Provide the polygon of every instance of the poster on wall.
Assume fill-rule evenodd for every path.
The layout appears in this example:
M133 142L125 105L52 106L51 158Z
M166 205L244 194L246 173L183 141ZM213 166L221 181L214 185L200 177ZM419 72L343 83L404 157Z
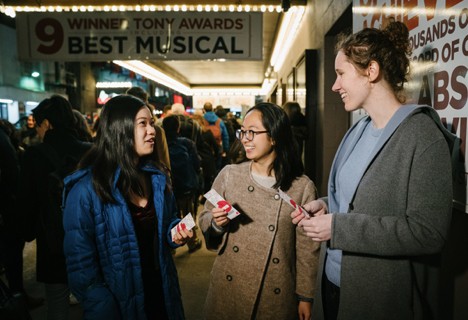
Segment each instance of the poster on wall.
M406 24L410 32L410 41L413 50L411 58L411 77L407 87L409 103L425 104L434 108L439 114L445 126L461 140L460 150L464 167L454 182L454 204L457 209L468 213L467 175L468 165L467 149L466 151L468 107L467 103L468 93L468 0L353 0L353 31L355 32L367 27L379 28L385 20L391 17Z

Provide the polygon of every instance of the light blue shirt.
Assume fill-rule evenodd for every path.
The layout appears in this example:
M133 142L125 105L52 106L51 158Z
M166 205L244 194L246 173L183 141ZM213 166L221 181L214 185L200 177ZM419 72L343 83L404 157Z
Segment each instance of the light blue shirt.
M370 120L357 143L345 161L341 169L337 174L336 186L339 204L339 213L331 212L334 214L346 214L349 209L349 205L353 196L354 188L358 182L357 180L362 176L362 171L366 165L371 154L378 141L383 129L377 129L373 126ZM340 283L341 267L342 251L337 249L333 249L327 248L327 258L325 266L325 272L328 279L334 284L339 287Z

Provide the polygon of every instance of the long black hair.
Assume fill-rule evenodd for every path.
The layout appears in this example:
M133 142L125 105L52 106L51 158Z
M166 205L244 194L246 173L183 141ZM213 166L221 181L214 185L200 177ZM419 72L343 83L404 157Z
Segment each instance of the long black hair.
M143 197L144 193L143 187L139 180L139 165L140 161L149 161L151 156L140 158L135 149L134 134L135 118L140 109L147 106L143 101L133 96L127 95L119 95L109 100L103 108L100 117L100 124L98 128L95 143L91 150L87 153L78 166L81 168L92 166L93 184L96 192L102 201L106 203L115 202L112 192L114 180L114 175L117 168L121 168L118 185L125 198L132 192Z
M273 147L276 154L276 157L268 171L274 170L276 179L276 182L273 188L280 188L285 191L290 188L294 180L303 174L303 165L294 147L293 136L289 119L284 110L278 106L272 103L259 103L247 111L246 115L255 110L261 113L262 117L262 123L274 143Z

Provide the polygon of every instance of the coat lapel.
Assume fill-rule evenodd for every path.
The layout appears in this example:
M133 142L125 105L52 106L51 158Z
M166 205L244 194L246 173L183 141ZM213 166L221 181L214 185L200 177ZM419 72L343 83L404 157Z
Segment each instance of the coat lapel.
M335 190L335 181L336 175L352 151L359 140L364 130L370 121L370 117L365 117L349 130L345 136L337 152L332 168L329 181L329 204L331 212L337 211L339 207ZM378 141L359 176L354 186L352 186L353 192L352 202L356 193L359 184L364 174L374 159L402 122L412 113L421 106L413 105L407 105L399 108L392 117L385 127Z

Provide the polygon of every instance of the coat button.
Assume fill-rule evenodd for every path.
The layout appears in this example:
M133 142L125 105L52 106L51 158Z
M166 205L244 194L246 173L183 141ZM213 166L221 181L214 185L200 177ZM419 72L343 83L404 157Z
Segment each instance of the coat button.
M280 198L279 194L275 194L274 198L275 200L279 200Z
M239 247L235 246L234 245L233 250L234 252L238 252L239 251Z
M268 229L271 231L274 231L275 230L275 226L273 225L269 225Z
M277 258L273 258L273 260L272 260L274 264L278 264L279 263L279 259Z
M227 275L226 278L228 281L232 281L232 279L233 279L231 275Z
M280 294L281 293L281 289L279 288L275 288L274 291L275 294Z
M254 191L254 187L252 186L248 186L248 190L249 192L253 192Z

